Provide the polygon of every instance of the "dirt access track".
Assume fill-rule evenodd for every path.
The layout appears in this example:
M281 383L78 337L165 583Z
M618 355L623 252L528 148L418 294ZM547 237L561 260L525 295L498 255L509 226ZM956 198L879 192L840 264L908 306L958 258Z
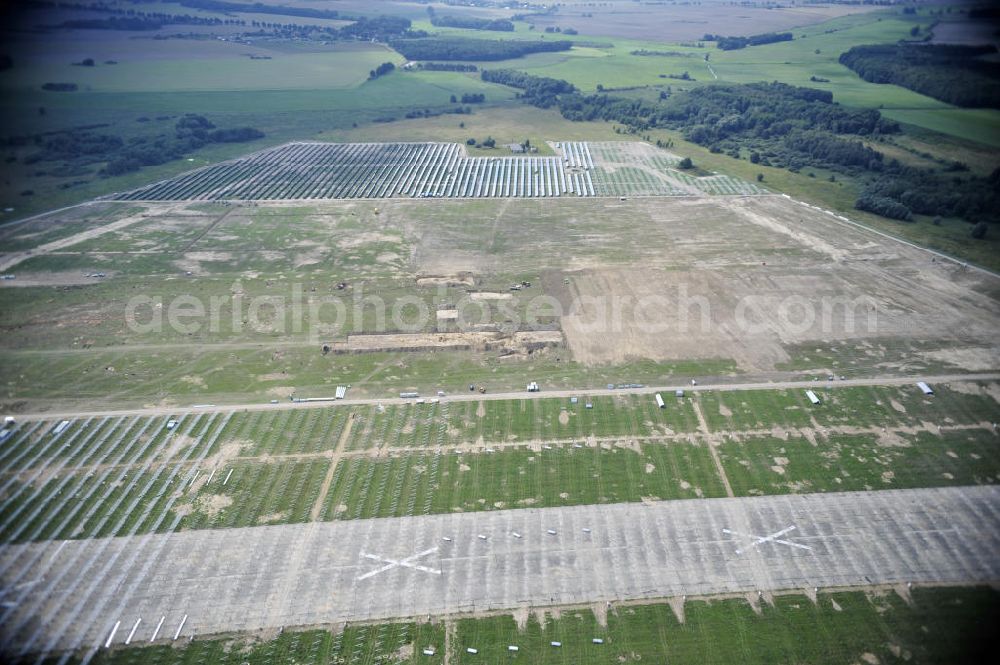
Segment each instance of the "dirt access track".
M745 371L767 371L789 360L789 346L823 342L883 343L887 340L932 341L947 347L946 357L934 358L967 369L1000 368L1000 351L995 334L1000 325L1000 303L996 300L1000 278L891 239L782 196L715 199L648 199L632 202L648 226L642 253L632 265L597 261L571 273L571 283L560 299L566 313L561 320L566 341L575 359L586 364L617 363L638 358L666 361L708 357L731 358Z

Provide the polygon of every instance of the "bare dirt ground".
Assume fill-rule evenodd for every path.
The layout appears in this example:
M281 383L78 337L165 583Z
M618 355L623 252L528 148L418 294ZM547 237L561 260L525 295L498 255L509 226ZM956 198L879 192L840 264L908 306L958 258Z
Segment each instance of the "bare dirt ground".
M572 275L573 303L561 324L575 360L590 364L623 362L632 359L677 360L700 357L733 358L745 371L766 371L789 359L787 347L810 342L872 339L945 340L954 344L940 360L978 371L1000 367L1000 347L995 342L995 332L1000 322L1000 303L988 294L1000 280L867 233L779 196L713 200L724 214L705 221L712 231L696 233L690 225L662 226L654 213L649 246L663 249L662 261L646 261L644 266L595 265ZM661 219L674 219L670 207L690 204L660 200ZM674 265L670 250L689 256L689 266Z
M507 349L518 351L545 346L554 346L562 343L562 334L558 331L526 331L509 334L486 332L424 333L399 334L350 335L345 343L329 345L334 352L361 352L368 351L466 349Z
M6 272L29 258L47 254L127 227L147 218L150 213L144 209L144 211L104 225L90 228L79 233L52 241L29 250L0 255L0 272ZM160 205L156 207L159 212L167 212L179 206L175 205Z

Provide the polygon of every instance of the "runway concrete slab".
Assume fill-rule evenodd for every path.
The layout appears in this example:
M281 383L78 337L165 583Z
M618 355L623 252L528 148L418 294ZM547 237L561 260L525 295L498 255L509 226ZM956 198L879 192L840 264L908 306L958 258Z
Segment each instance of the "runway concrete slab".
M158 639L236 631L513 608L692 595L894 583L964 583L1000 580L1000 487L968 487L656 502L513 510L199 531L98 540L34 543L0 548L0 636L5 650L37 650L103 645L120 622L111 642L124 642L137 618L143 618L133 641L148 641L163 616Z

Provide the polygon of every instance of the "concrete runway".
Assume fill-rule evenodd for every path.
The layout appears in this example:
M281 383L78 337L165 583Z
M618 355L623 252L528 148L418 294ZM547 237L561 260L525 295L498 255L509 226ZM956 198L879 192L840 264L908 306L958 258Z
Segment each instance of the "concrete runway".
M37 543L0 548L1 651L60 649L103 645L119 622L111 642L122 643L134 629L133 644L157 638L337 622L673 596L894 583L964 583L1000 580L1000 487L971 487L675 501L484 512L203 531L113 539Z

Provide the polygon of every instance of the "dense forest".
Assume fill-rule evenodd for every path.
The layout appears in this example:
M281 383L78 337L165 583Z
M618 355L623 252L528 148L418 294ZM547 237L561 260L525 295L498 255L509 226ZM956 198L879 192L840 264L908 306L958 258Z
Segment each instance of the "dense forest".
M532 53L569 50L572 46L572 41L514 41L479 39L455 37L433 37L418 39L397 39L390 41L390 46L410 60L438 60L451 61L455 60L494 61L516 58Z
M857 73L866 81L879 84L892 83L958 106L1000 108L1000 69L995 61L985 60L981 57L997 53L993 46L976 46L897 44L880 45L857 46L840 55L839 62Z
M106 164L100 174L106 176L118 175L139 170L143 166L158 165L180 158L192 151L211 143L231 143L257 140L265 135L257 129L250 127L218 128L206 117L187 113L176 122L172 133L133 137L127 141L117 135L97 132L102 126L84 127L29 136L13 136L0 140L0 145L8 147L26 147L32 150L21 160L27 165L58 162L35 175L90 175L97 164Z
M370 71L369 79L374 80L395 70L395 65L391 62L384 62L376 68Z
M565 95L575 93L576 89L573 85L563 80L545 77L532 76L519 71L507 69L485 70L481 73L481 80L505 85L523 90L519 96L532 105L542 108L548 108L558 103L560 95Z
M727 36L706 34L702 37L703 41L715 41L717 44L717 48L724 50L736 50L748 47L793 40L793 34L789 32L783 33L770 33L748 36Z
M655 101L602 94L583 95L567 82L508 70L482 71L481 79L520 88L520 99L540 107L557 107L565 118L577 121L605 120L622 124L630 132L641 132L655 127L680 130L686 139L716 152L768 166L786 168L794 172L811 169L822 169L855 177L861 186L855 207L895 219L910 220L913 214L961 217L970 221L1000 222L1000 169L986 179L960 172L965 168L957 163L946 172L904 166L870 147L882 136L901 131L897 123L882 117L876 109L848 109L833 102L832 92L778 83L720 84L671 94Z
M431 23L436 27L448 27L489 31L513 32L515 27L511 21L504 19L488 19L471 17L439 16L431 16Z

